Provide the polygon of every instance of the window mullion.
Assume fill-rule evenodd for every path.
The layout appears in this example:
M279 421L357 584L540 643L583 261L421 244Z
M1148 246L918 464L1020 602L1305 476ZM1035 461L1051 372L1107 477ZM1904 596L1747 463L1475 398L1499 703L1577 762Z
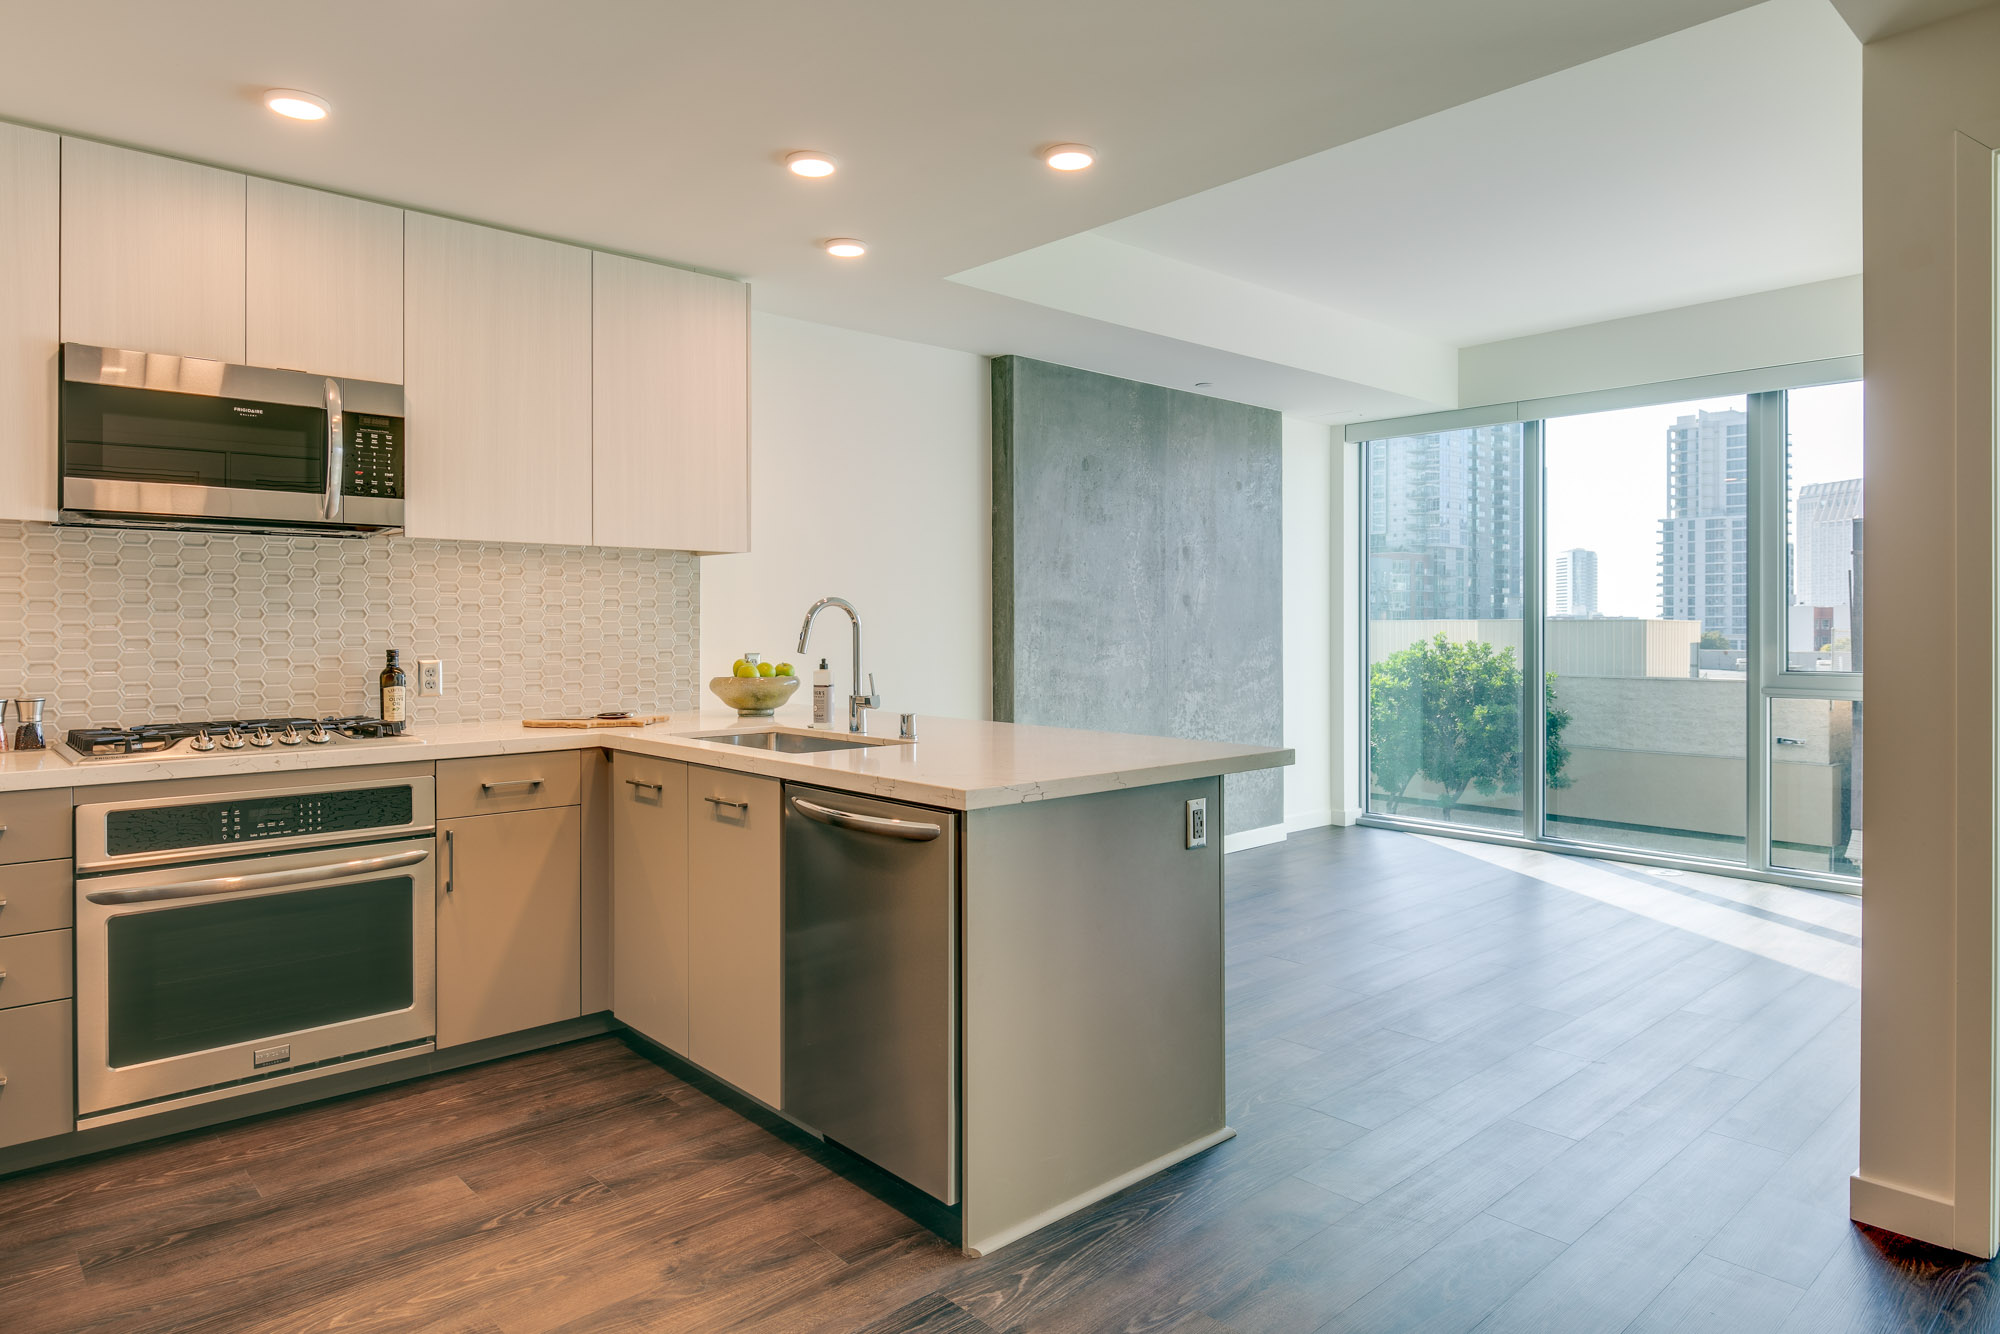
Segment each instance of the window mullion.
M1522 551L1522 671L1523 693L1521 713L1523 731L1521 797L1524 832L1534 840L1544 836L1546 758L1544 617L1547 562L1546 495L1542 421L1529 421L1523 426Z
M1770 687L1779 684L1786 663L1783 630L1785 573L1783 508L1786 502L1784 462L1785 426L1785 393L1781 391L1749 395L1746 437L1748 461L1746 482L1747 598L1745 777L1747 863L1753 871L1771 871L1770 823Z

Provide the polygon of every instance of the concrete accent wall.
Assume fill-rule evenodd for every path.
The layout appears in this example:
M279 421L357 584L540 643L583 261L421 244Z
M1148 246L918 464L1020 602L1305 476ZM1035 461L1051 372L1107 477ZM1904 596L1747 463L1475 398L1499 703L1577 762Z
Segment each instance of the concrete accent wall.
M993 716L999 720L1270 745L1281 745L1284 690L1282 652L1281 418L1278 412L1017 357L1002 357L993 367ZM1278 826L1285 816L1280 770L1229 777L1225 791L1226 833Z

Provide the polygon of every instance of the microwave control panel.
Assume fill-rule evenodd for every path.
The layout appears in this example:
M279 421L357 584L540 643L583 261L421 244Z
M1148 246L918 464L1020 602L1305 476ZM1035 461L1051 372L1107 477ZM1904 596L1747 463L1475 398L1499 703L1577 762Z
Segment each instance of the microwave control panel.
M348 496L402 498L404 482L403 418L351 412L345 416L346 454L342 493Z

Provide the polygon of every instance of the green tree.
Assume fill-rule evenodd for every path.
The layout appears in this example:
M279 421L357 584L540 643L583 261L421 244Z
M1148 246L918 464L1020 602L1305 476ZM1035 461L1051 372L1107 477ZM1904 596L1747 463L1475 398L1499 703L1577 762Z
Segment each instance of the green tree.
M1707 630L1702 633L1697 647L1706 650L1727 650L1730 646L1726 637L1719 632L1712 630Z
M1372 666L1370 676L1370 766L1376 787L1385 794L1391 813L1398 809L1411 783L1420 777L1440 788L1439 806L1447 821L1470 789L1486 796L1518 791L1520 779L1522 673L1512 650L1477 641L1454 643L1441 633L1431 640L1418 642ZM1557 707L1553 673L1544 678L1546 783L1554 789L1570 785L1565 773L1570 751L1562 739L1571 714Z

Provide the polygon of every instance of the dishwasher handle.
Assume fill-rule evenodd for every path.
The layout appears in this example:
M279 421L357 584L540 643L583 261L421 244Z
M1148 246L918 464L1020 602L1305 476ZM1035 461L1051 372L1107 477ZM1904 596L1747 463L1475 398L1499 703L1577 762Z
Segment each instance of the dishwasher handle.
M792 794L790 798L793 807L801 814L821 824L912 842L927 842L937 839L944 832L940 827L928 823L868 815L834 809Z

